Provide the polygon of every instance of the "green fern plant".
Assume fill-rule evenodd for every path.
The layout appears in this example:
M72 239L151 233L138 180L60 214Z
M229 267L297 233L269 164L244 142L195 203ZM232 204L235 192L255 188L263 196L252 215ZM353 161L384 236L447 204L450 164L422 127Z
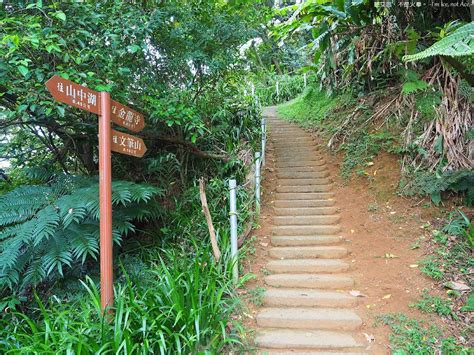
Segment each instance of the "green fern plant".
M474 21L459 28L451 34L438 41L428 48L421 52L415 54L403 56L403 60L407 62L419 60L438 55L443 56L455 57L464 56L468 56L474 54Z
M83 263L90 257L96 259L99 251L99 200L98 185L97 180L67 177L58 179L49 185L22 186L0 197L0 289L7 287L11 289L18 287L22 289L30 285L35 285L55 275L63 276L65 267L71 267L77 263ZM151 217L157 210L153 197L160 194L161 190L155 187L122 181L114 181L112 188L112 200L114 209L113 231L114 241L119 244L122 237L135 229L133 221Z

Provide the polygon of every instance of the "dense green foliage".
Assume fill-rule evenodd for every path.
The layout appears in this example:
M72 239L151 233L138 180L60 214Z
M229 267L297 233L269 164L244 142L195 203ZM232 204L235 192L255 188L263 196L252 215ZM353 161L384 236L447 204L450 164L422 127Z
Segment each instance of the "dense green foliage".
M0 353L55 353L63 351L78 353L173 353L219 352L225 345L239 342L239 329L230 316L239 312L231 283L228 238L228 178L236 178L243 184L251 166L254 147L259 147L261 107L250 94L244 95L247 64L238 49L261 31L258 23L267 9L265 2L229 1L151 1L137 2L103 1L4 1L0 7L0 167L0 307L3 313L0 326ZM144 139L148 149L143 159L114 154L113 162L114 265L116 301L111 324L100 316L98 294L98 263L97 116L56 102L45 88L45 82L55 74L96 90L110 92L112 98L144 113L146 128L137 135ZM223 256L217 264L211 252L207 227L201 208L197 184L198 177L206 178L208 199ZM252 199L246 188L238 188L240 227L253 212ZM90 277L83 286L80 282Z
M221 263L217 264L209 263L210 248L195 244L191 250L157 250L143 252L136 267L123 275L123 279L115 291L116 301L115 310L110 323L101 317L100 296L94 282L89 279L81 286L83 290L76 294L73 301L66 301L54 296L45 305L36 295L33 304L32 314L27 315L10 310L0 320L2 339L0 343L0 353L29 353L36 352L53 354L64 351L77 354L104 354L108 353L141 354L157 353L188 354L211 349L216 352L226 344L239 341L235 330L228 334L232 321L229 317L238 305L233 297L229 274L230 267Z
M65 266L72 268L79 262L84 264L88 256L97 259L99 247L98 243L99 229L99 204L98 183L89 179L75 179L65 176L47 185L22 186L0 197L0 226L4 227L0 232L0 288L7 286L12 289L19 285L23 288L40 283L56 273L63 275ZM113 233L115 242L119 243L124 235L135 230L133 222L156 216L156 206L149 202L161 192L159 188L122 181L114 181L113 186L112 202L115 207L113 213L114 220Z
M453 56L453 57L474 55L474 21L459 28L447 36L443 38L422 52L411 55L404 56L404 61L412 61L419 60L438 55L439 56Z
M314 72L319 94L308 93L279 109L282 115L320 129L327 137L329 147L346 151L341 173L347 178L353 170L363 174L364 166L382 150L401 155L402 164L401 192L410 195L429 195L437 205L448 192L462 193L466 204L472 204L472 189L474 161L472 153L472 86L474 82L472 75L472 23L464 23L470 19L469 10L455 7L443 10L437 9L428 15L418 8L397 6L385 7L366 1L306 1L301 4L284 7L279 13L283 21L272 28L274 36L283 42L306 38L305 53L313 63L306 67ZM407 66L404 60L418 60Z
M470 348L457 345L455 339L452 337L443 338L441 329L433 325L427 325L426 322L421 322L401 314L389 314L379 318L380 323L390 326L393 332L390 336L390 340L392 344L393 354L401 355L408 354L431 354L435 353L448 354L470 354Z
M344 151L342 175L349 177L353 170L360 172L381 149L402 155L405 181L401 189L408 194L428 194L439 204L442 192L449 190L466 192L468 202L472 200L472 166L467 146L472 138L472 96L472 58L462 54L472 53L472 27L463 7L425 14L419 8L384 8L369 1L307 1L272 11L273 2L236 0L102 1L3 1L0 7L0 294L0 352L21 353L177 353L222 352L239 341L238 306L230 279L227 184L230 177L243 184L259 144L261 107L299 98L280 108L280 114L325 132L330 147ZM97 116L56 102L45 88L45 82L55 74L96 90L109 92L114 99L145 114L146 128L138 134L149 148L143 160L113 154L115 266L117 300L111 322L100 316L98 295ZM206 178L208 199L223 258L216 264L210 248L207 227L202 214L197 179ZM254 213L248 186L238 188L239 219L243 222ZM439 259L422 266L442 278L437 266ZM437 349L459 350L450 340ZM402 58L418 60L407 65Z
M0 104L3 108L0 126L8 136L8 144L2 143L0 154L15 166L51 165L70 173L84 172L89 174L97 172L96 155L96 117L86 112L58 104L45 89L44 82L56 74L98 90L110 91L114 99L137 108L146 115L147 125L143 135L149 148L147 158L140 162L122 157L115 158L123 167L116 170L116 176L151 180L153 172L143 168L153 163L157 152L163 149L185 148L191 154L198 154L202 151L231 151L234 136L222 139L220 128L238 126L250 108L236 96L239 82L239 67L235 63L239 45L250 33L245 6L208 1L185 6L186 2L176 1L148 7L137 4L104 1L100 2L52 2L49 6L15 4L1 7L0 56L5 59L0 64ZM234 11L234 6L239 6L241 12Z

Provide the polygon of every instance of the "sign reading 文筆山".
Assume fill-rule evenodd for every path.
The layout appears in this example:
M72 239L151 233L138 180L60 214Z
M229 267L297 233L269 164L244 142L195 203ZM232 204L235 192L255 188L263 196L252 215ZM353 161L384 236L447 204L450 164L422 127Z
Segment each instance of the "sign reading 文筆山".
M122 132L118 131L112 129L111 134L112 132L112 145L111 147L114 152L120 153L137 157L142 157L147 149L142 139Z

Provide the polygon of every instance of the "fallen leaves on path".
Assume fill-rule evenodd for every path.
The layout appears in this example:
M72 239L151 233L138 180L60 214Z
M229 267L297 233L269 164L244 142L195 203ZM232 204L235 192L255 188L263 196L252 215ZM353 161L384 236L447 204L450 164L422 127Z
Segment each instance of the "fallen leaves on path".
M467 285L461 282L450 281L443 284L447 288L458 291L468 291L472 289Z
M367 297L367 296L363 294L359 291L355 290L352 290L349 292L352 296L357 297Z
M367 342L370 343L375 342L375 338L371 333L370 335L366 333L363 333L366 338Z

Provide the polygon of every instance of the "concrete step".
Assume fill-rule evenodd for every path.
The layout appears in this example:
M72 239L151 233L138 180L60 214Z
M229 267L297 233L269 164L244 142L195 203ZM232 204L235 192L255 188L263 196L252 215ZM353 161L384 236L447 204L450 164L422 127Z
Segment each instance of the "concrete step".
M309 186L318 185L324 185L331 184L332 182L330 178L306 178L302 179L286 178L279 178L278 181L279 186L301 186L305 185Z
M330 207L335 205L335 199L325 199L301 200L295 199L291 200L279 199L281 200L276 199L274 202L274 208L313 208Z
M329 308L283 307L277 307L273 308L265 308L261 309L256 318L258 326L270 328L308 329L319 330L356 330L361 326L362 322L360 318L354 311L346 309Z
M271 260L267 263L266 268L269 271L275 273L288 273L292 274L313 273L323 273L327 274L332 273L341 273L349 270L349 264L337 259L287 259L283 260Z
M283 166L284 164L299 163L303 163L310 165L313 163L318 166L323 165L325 162L325 158L320 156L315 156L301 157L297 156L299 157L290 157L283 159L277 158L275 161L277 166Z
M273 219L274 225L330 225L338 223L340 220L340 215L320 215L318 216L275 216Z
M307 133L299 131L295 131L291 132L274 133L269 136L271 141L276 145L284 147L288 147L288 141L292 142L298 142L311 144L315 144L314 140L310 137Z
M336 214L339 210L335 207L309 207L307 208L275 208L274 213L278 216L313 216L332 215Z
M271 134L268 139L272 142L274 147L287 148L293 148L306 145L307 146L316 146L315 141L310 137L308 137L306 133L302 132L298 132L294 131L296 132L292 132L277 134Z
M277 170L277 175L280 180L287 179L295 180L296 183L298 180L313 179L325 178L330 175L329 171L310 171L306 172L290 171L285 171Z
M323 192L327 192L331 191L332 187L332 185L328 184L324 185L312 185L290 186L278 186L276 190L277 192L290 193L300 193L300 192L304 193Z
M281 162L277 161L275 165L277 169L281 168L292 167L319 167L324 165L327 163L323 160L314 160L310 161L296 160L293 161L289 160L290 161Z
M276 146L273 146L275 161L279 161L280 158L286 158L286 160L300 160L302 156L310 156L310 159L314 157L318 157L322 152L313 148L309 145L305 146L298 145L293 148L284 148Z
M303 160L319 160L324 158L318 151L313 153L308 153L297 155L296 156L291 154L279 154L276 160L280 162L291 161L296 160L294 159Z
M348 252L345 247L335 246L300 246L296 247L273 247L269 249L269 255L274 258L279 259L297 259L316 258L320 258L331 259L345 257Z
M309 349L332 350L357 350L362 349L362 345L355 340L349 333L344 332L326 331L304 330L280 329L262 329L257 332L255 340L256 345L261 348L278 349Z
M281 200L325 200L329 199L334 198L334 193L330 193L325 192L321 193L276 193L275 195L276 199Z
M273 227L272 232L273 230L273 235L286 236L316 235L332 235L340 232L341 228L339 225L313 225L309 226L305 225L285 225L283 226L277 226Z
M320 166L310 166L290 167L276 167L276 171L279 176L280 173L293 172L299 172L297 173L306 172L324 172L328 170L328 169L327 165L322 165Z
M323 152L317 147L308 147L302 150L300 148L296 149L293 149L289 147L278 147L273 146L274 149L276 153L276 157L275 159L291 158L293 159L306 156L313 157L318 156Z
M311 139L311 137L308 133L303 130L299 129L294 129L283 127L283 128L276 130L271 130L267 136L270 140L271 140L280 144L286 140L291 139Z
M264 298L264 305L273 307L276 306L301 307L325 307L329 308L338 307L345 308L357 306L357 299L346 293L306 289L278 289L270 288L265 291Z
M299 149L303 148L304 149L314 149L315 143L311 138L295 139L291 137L283 137L270 140L274 149L278 149L282 151L290 151Z
M294 288L313 288L339 290L353 287L354 283L353 279L347 276L331 274L307 274L275 274L266 276L265 281L267 285L275 287Z
M277 130L271 131L269 137L274 140L278 143L286 143L284 142L286 141L278 139L280 138L296 140L302 140L307 139L312 140L311 135L307 133L300 128L292 128L284 127L282 128Z
M286 156L291 157L291 156L296 157L303 154L316 154L321 153L321 151L311 146L297 146L293 147L286 147L288 148L280 147L273 147L274 153L275 151L275 156L280 157Z
M340 236L271 236L271 242L273 246L308 246L325 245L329 245L336 244L342 242L343 238Z

